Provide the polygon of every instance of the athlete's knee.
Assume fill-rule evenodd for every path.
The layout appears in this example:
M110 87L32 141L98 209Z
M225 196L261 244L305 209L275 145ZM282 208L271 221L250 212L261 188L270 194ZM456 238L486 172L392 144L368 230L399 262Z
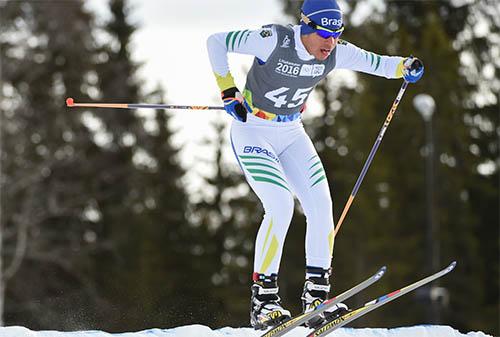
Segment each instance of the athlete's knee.
M304 211L306 218L311 221L322 220L326 219L333 218L333 205L332 201L330 197L326 198L321 198L313 201L306 204L301 205Z
M265 213L269 215L273 215L285 219L289 219L293 216L294 206L294 201L293 196L289 193L284 193L279 195L277 195L273 198L265 201L263 204Z

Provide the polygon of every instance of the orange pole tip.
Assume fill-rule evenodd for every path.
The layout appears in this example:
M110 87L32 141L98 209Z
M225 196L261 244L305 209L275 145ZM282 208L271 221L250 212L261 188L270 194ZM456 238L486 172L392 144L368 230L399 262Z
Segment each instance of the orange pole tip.
M72 98L67 98L66 100L66 104L69 108L70 107L74 105L74 99Z

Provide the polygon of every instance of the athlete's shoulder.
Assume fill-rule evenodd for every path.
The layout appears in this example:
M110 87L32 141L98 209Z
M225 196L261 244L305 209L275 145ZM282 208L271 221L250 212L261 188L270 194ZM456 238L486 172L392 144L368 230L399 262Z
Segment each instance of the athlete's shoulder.
M253 32L256 33L260 38L265 39L271 39L276 38L277 33L277 29L276 24L267 24L258 29L257 29Z
M337 56L339 56L339 52L342 55L349 55L360 50L360 48L346 40L340 39L339 39L337 43L336 49L337 51Z
M266 25L259 28L250 31L246 30L248 37L244 39L245 43L249 46L275 46L277 39L277 35L276 28L272 25Z
M342 46L346 46L350 44L348 41L341 39L339 39L337 43L337 44Z
M292 31L293 29L293 25L289 24L285 25L279 24L270 24L262 27L273 27L276 31L280 30L287 31Z
M358 47L354 44L346 40L340 39L339 39L337 43L337 47L338 46L342 49L353 49L351 48L357 49Z
M293 26L291 25L271 24L269 24L261 27L261 28L255 31L263 38L275 37L278 35L287 34L293 32Z

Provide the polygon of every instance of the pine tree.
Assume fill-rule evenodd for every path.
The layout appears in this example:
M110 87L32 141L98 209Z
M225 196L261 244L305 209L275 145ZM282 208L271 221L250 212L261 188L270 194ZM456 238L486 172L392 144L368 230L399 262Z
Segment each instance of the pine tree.
M98 131L107 134L109 141L103 144L106 153L101 159L102 174L96 177L95 186L107 194L97 202L101 216L98 238L107 244L108 249L97 254L95 260L95 276L108 303L103 309L102 314L108 313L106 321L110 329L119 331L144 329L153 326L164 326L166 322L176 323L171 317L178 314L172 299L193 298L181 290L188 284L185 275L189 265L184 262L190 260L189 242L190 232L186 217L187 200L182 184L183 170L179 162L178 151L171 144L172 132L169 128L169 115L162 111L140 115L133 111L113 110L96 112L94 117L102 120L103 130ZM100 58L104 61L97 66L101 96L112 102L135 101L162 101L164 97L161 88L150 94L144 94L140 89L141 83L135 74L140 65L131 59L131 39L136 28L128 22L128 12L127 1L114 0L110 2L111 18L103 29L110 39L102 48Z
M89 179L96 174L91 160L99 150L92 140L90 132L82 120L82 114L76 111L69 113L64 106L65 97L71 94L86 97L88 91L95 90L94 84L90 81L94 48L92 32L92 17L82 9L81 1L68 3L12 2L2 3L2 30L0 34L2 64L10 67L2 67L1 89L4 94L1 106L2 120L2 225L4 249L2 255L7 269L5 300L5 323L28 325L33 328L73 328L86 324L86 317L76 318L80 314L71 309L95 304L97 296L93 284L87 279L88 267L86 261L93 247L94 224L90 215L91 203ZM38 279L37 287L28 284Z
M203 297L203 293L193 292L199 282L198 271L193 269L192 262L196 257L193 251L193 237L196 233L187 218L188 201L183 184L184 170L180 163L179 152L171 143L173 133L169 127L170 115L164 111L155 111L153 116L148 117L149 124L155 127L146 134L137 153L136 167L139 171L134 183L139 189L143 202L139 208L140 220L126 235L133 238L121 252L131 274L126 282L130 297L126 302L130 308L127 314L129 318L128 328L134 330L154 326L176 326L185 322L194 323L202 314L197 310L197 301ZM159 89L155 92L150 94L148 98L155 102L164 101L163 90ZM119 329L123 329L122 321ZM177 310L180 306L184 310Z
M194 202L191 212L194 224L197 226L199 235L197 244L201 253L199 257L195 258L195 269L200 271L198 277L204 277L203 283L206 288L201 290L210 295L207 305L208 312L216 313L211 317L206 317L206 324L218 326L239 325L248 320L248 312L250 296L251 275L253 270L254 239L262 216L262 208L255 194L251 191L233 157L232 152L227 159L226 154L229 148L227 130L225 126L227 121L227 115L224 119L213 122L211 126L214 130L215 138L205 140L214 150L214 160L205 164L215 167L214 173L204 171L201 175L205 182L200 192L201 200Z
M169 284L171 270L188 255L184 242L189 233L185 215L186 200L181 183L183 171L177 160L177 150L169 144L172 133L168 127L168 116L159 111L149 121L131 111L67 110L64 106L65 97L71 96L86 100L103 98L115 101L162 100L163 96L160 91L149 97L143 96L135 72L139 65L130 60L129 43L135 28L127 23L125 4L121 1L112 1L112 21L98 33L107 33L110 43L97 47L92 34L97 30L90 14L83 12L81 2L31 3L8 2L2 9L3 16L1 38L2 64L8 62L12 67L2 69L2 92L6 93L2 103L2 190L6 202L2 202L3 266L18 272L8 280L6 291L6 323L28 325L35 329L133 329L164 325L164 312L174 305L165 301L185 279ZM154 123L158 132L147 133L146 123ZM37 287L26 285L34 279L40 280Z
M133 289L142 288L143 284L137 279L138 271L137 261L141 259L141 255L138 251L142 236L141 216L140 210L144 208L144 196L139 185L138 171L134 164L134 155L145 136L141 120L134 111L117 109L107 110L95 110L87 112L101 125L94 132L104 152L97 164L100 173L94 177L92 185L100 197L95 200L95 208L99 215L97 231L97 240L103 244L104 249L95 252L93 274L105 302L99 309L99 315L106 315L106 325L112 329L128 328L122 327L123 317L127 317L127 324L135 323L128 316L134 305L140 306L142 301L131 293ZM97 97L108 102L140 101L143 97L140 91L140 84L135 73L139 66L131 59L130 44L132 35L136 28L127 21L126 5L124 1L110 1L109 6L111 14L109 21L100 30L100 34L106 37L106 41L99 48L95 67L99 91Z
M446 287L450 295L448 310L442 308L443 320L460 329L493 331L494 314L498 315L497 299L498 291L498 267L498 260L492 252L498 250L498 243L485 238L498 230L498 212L492 212L498 205L498 187L494 187L494 179L498 179L498 166L493 164L498 156L498 144L494 130L498 125L498 114L491 113L498 107L498 99L491 95L499 85L493 74L498 73L498 65L490 49L498 35L498 8L490 1L458 5L448 2L389 2L383 11L375 11L359 26L353 26L349 17L365 0L344 3L346 28L343 38L365 49L379 54L416 55L424 61L427 70L422 80L409 87L388 130L336 241L333 267L341 283L347 286L376 265L387 264L393 277L382 285L389 291L430 271L426 258L424 168L425 138L423 121L412 105L413 96L423 92L433 95L437 103L434 119L436 185L435 190L435 220L440 226L441 265L457 258L460 266L449 279L443 280L440 285ZM309 129L330 178L337 219L350 192L401 83L364 75L357 75L355 87L336 79L335 72L318 88L325 114L309 122ZM381 312L375 312L354 324L360 326L389 326L429 322L428 292L400 300L410 308L403 313L396 304ZM285 8L289 14L298 17L300 3L285 0ZM487 25L488 34L475 37L477 20ZM482 309L472 313L467 308L471 306Z

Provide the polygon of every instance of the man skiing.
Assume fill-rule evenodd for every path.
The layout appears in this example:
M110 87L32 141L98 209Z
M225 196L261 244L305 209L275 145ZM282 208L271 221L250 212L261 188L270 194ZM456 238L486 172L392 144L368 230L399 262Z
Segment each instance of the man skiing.
M305 0L301 9L301 25L291 26L269 25L257 30L236 31L213 34L208 39L207 44L210 61L221 91L226 111L234 118L231 128L231 142L237 160L250 186L262 202L265 213L256 237L254 258L250 321L254 329L263 329L277 324L291 317L290 312L282 307L278 291L277 280L283 245L294 209L294 195L298 198L306 216L307 228L305 241L306 261L304 290L301 297L304 313L313 310L329 297L334 224L331 197L325 171L316 151L301 122L301 117L307 98L316 85L334 69L349 69L392 79L401 78L409 82L417 82L425 71L422 62L416 58L408 57L381 56L364 50L339 38L344 29L341 10L335 0ZM249 72L243 94L237 89L229 69L227 58L229 52L253 55L255 59ZM309 325L317 325L329 317L344 313L349 309L341 303Z

